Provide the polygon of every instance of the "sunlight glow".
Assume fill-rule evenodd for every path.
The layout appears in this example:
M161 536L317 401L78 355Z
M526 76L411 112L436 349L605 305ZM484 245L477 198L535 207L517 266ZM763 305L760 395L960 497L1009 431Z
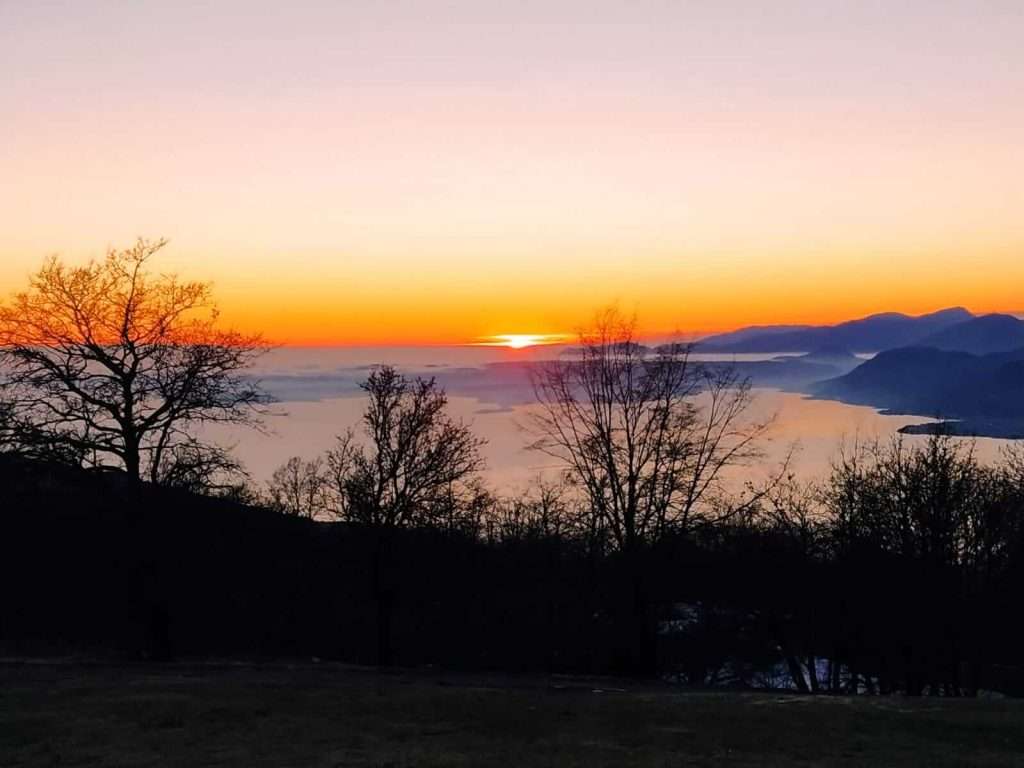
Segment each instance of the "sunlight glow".
M1019 311L1024 283L1024 98L1024 4L1020 0L848 3L813 0L682 2L431 0L403 3L310 1L297 13L280 3L132 3L101 0L62 3L59 25L50 2L0 2L0 213L0 299L18 291L50 253L77 265L142 236L171 240L158 270L212 283L225 325L288 345L463 345L477 341L517 350L553 340L525 338L587 326L594 311L614 303L638 318L641 337L708 334L763 324L831 324L879 312L922 314L961 304L978 313Z
M567 337L563 334L501 334L489 337L475 343L480 346L500 346L515 349L521 349L533 346L562 343Z

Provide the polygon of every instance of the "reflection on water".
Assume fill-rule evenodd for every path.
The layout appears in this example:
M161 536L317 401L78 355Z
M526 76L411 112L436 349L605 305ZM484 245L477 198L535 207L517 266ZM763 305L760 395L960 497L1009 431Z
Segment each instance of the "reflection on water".
M531 392L524 366L509 365L496 384L482 385L479 380L480 367L493 363L528 362L557 354L556 347L515 350L478 347L408 348L364 348L346 349L278 349L262 361L260 374L269 378L282 400L274 409L280 413L267 419L268 435L214 427L207 432L220 442L232 445L256 482L264 482L275 468L294 454L310 459L330 448L336 436L353 426L358 429L364 402L355 384L365 376L366 367L384 361L412 372L436 374L449 392L451 412L471 425L477 434L486 439L487 478L497 490L512 491L526 487L541 474L557 472L556 461L527 447L534 438L530 431ZM872 408L808 399L799 394L757 389L751 418L776 417L762 464L737 473L737 477L757 480L778 466L795 446L791 467L801 477L812 478L825 474L842 441L892 436L902 426L927 420L918 417L881 415ZM979 438L976 451L983 460L996 459L1005 441Z

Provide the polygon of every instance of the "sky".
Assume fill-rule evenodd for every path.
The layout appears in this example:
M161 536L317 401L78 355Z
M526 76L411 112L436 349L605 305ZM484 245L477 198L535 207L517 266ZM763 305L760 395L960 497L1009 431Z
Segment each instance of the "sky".
M20 287L48 253L78 262L143 236L171 239L159 268L214 282L226 320L286 344L456 344L496 334L569 333L610 302L637 314L646 333L717 331L751 323L836 321L887 309L918 313L958 304L980 312L1024 309L1024 5L1020 0L841 2L822 0L647 2L476 0L472 2L189 2L0 0L0 296Z

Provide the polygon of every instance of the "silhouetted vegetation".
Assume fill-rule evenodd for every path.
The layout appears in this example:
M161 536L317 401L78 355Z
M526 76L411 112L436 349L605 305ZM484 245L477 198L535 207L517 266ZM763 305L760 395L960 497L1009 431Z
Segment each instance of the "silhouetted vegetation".
M240 467L219 445L199 440L193 428L200 423L258 424L259 408L269 400L251 379L241 374L265 348L261 338L219 328L210 285L149 272L150 262L167 242L139 240L132 248L109 251L104 259L73 268L52 256L32 278L28 289L0 306L0 402L4 403L0 441L8 450L83 466L121 469L132 479L196 489L230 486Z
M346 432L328 456L335 514L342 520L382 530L415 527L456 530L463 526L463 518L472 519L479 489L471 480L484 465L479 452L482 443L466 426L451 419L446 412L447 397L433 379L409 379L390 366L381 366L373 371L362 386L369 399L363 419L366 442L361 444L353 431Z
M0 651L13 655L80 651L131 657L316 657L360 663L656 675L697 686L780 687L808 693L971 695L988 688L1021 692L1019 652L1024 637L1016 601L1024 585L1024 455L1010 451L999 465L982 465L968 444L947 436L849 446L820 483L801 483L781 471L758 487L724 480L758 460L767 423L749 419L750 385L720 366L702 367L677 345L647 351L633 341L633 325L607 313L574 353L536 369L536 448L563 462L562 481L542 480L520 498L499 498L480 483L481 441L447 413L447 397L434 379L409 378L387 365L372 370L363 386L367 400L361 431L346 431L326 456L286 461L262 493L222 479L238 469L227 452L199 441L188 427L206 421L250 422L265 398L242 372L261 347L258 340L213 330L214 315L182 319L207 303L207 287L145 276L146 261L162 244L141 244L79 271L50 261L28 291L2 312L5 397L0 408L2 513Z
M582 334L576 358L548 362L534 370L534 387L540 408L534 419L539 438L533 446L563 463L568 484L581 491L584 526L595 555L614 558L621 571L620 593L610 607L618 636L616 665L621 671L652 673L654 625L645 584L645 561L651 548L670 536L685 535L696 527L728 520L757 497L732 499L721 482L727 469L759 458L757 443L768 423L746 423L751 387L728 370L691 365L687 346L665 345L652 355L635 342L635 323L610 309L599 315L593 329Z
M455 668L596 672L621 671L623 584L636 572L655 631L645 642L647 670L690 684L789 688L810 692L969 695L986 688L1020 692L1019 649L1024 637L1016 602L1024 583L1024 475L1019 455L996 467L984 467L951 438L934 437L920 447L898 442L851 451L821 488L782 482L742 513L726 521L664 536L628 565L616 552L596 554L579 504L564 489L540 488L527 498L496 501L481 510L473 529L418 526L392 530L382 559L379 531L363 524L302 519L229 501L10 456L0 459L5 498L0 535L13 545L0 566L5 595L0 641L6 654L85 652L134 656L312 656L363 663L435 664Z
M267 496L267 503L270 508L283 514L304 518L315 519L327 513L330 508L328 481L323 460L319 457L305 462L301 457L295 456L290 458L273 472L268 485Z

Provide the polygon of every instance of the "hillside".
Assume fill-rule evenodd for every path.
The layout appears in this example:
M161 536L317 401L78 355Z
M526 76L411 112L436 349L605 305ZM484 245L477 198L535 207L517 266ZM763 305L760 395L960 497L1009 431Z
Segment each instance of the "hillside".
M894 412L948 418L977 420L1024 419L1024 350L1008 354L980 355L922 347L885 351L847 374L815 385L811 390L817 396L855 404L868 405Z
M400 666L524 670L612 669L616 636L592 619L596 608L580 595L609 600L616 582L614 568L601 569L570 547L552 549L543 543L506 545L449 529L415 528L387 532L353 524L299 519L258 507L147 485L131 485L121 473L92 471L35 462L0 453L0 607L0 657L86 656L120 660L183 658L322 658L367 665L384 659ZM720 588L741 582L732 561L724 559L693 579ZM660 571L667 574L671 561L666 557Z

